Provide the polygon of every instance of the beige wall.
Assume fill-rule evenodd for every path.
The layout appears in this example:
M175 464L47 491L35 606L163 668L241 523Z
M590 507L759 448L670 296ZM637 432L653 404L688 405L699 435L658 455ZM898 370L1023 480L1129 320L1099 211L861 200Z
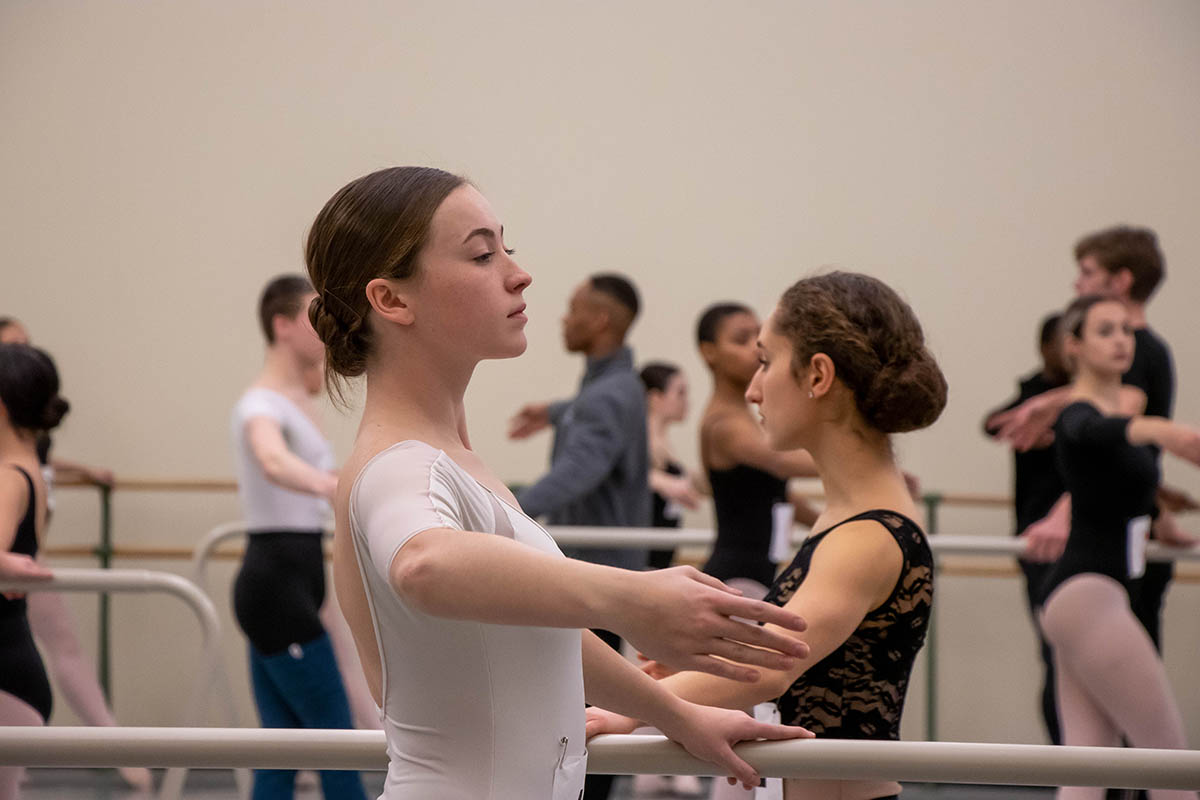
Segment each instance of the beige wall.
M516 361L481 365L468 400L475 445L507 480L531 480L543 466L548 443L510 445L503 438L504 420L522 401L569 394L582 365L561 351L556 323L571 287L591 271L616 269L635 276L648 309L632 336L638 355L681 362L700 400L708 385L690 341L697 311L714 299L739 298L766 312L789 281L829 263L866 271L889 281L913 302L951 384L951 404L936 427L898 442L907 467L943 491L1006 492L1009 458L977 433L981 413L1010 393L1014 377L1032 366L1036 321L1069 297L1076 235L1120 220L1154 225L1169 258L1170 278L1150 316L1174 348L1179 376L1178 416L1200 421L1200 340L1193 334L1198 262L1200 6L1190 0L967 3L933 0L905 3L449 3L183 2L160 4L11 0L0 5L0 154L4 292L0 314L17 314L58 359L74 409L59 439L59 454L104 463L129 476L228 476L227 419L231 403L260 361L252 304L267 276L300 267L300 242L320 205L346 180L384 165L424 162L467 173L496 204L523 265L532 272L528 354ZM1030 697L1031 645L1015 582L957 579L942 582L944 734L954 739L1032 740L1039 736ZM190 666L190 622L167 603L127 597L116 602L118 711L129 722L171 722L178 675ZM116 506L118 542L187 546L209 526L237 515L231 498L126 496ZM1198 643L1195 586L1173 593L1168 654L1195 742L1200 739L1200 692L1186 685ZM87 542L94 536L94 502L66 495L51 543ZM1006 514L961 512L947 518L946 530L996 534L1010 529ZM335 442L345 453L355 420L330 413ZM1200 494L1200 473L1169 465L1171 479ZM695 463L693 432L678 432L679 451ZM224 603L229 574L218 571L213 586Z

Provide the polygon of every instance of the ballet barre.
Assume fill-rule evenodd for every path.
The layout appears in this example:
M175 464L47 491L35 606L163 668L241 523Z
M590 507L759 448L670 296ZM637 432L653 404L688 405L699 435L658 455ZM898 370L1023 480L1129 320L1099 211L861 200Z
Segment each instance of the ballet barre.
M1200 751L971 743L817 740L743 743L734 749L763 776L789 778L894 780L912 782L1044 786L1064 785L1193 790L1200 789ZM296 730L228 728L6 728L0 728L0 764L33 767L149 767L383 770L387 765L384 735L379 731ZM681 747L658 735L604 735L589 740L588 772L606 774L681 774L714 775L714 767L687 754Z
M711 547L715 533L709 528L683 528L677 529L568 526L551 526L546 529L561 547L579 548L600 547L646 548ZM960 555L1017 557L1023 552L1023 543L1013 536L992 536L938 534L928 537L935 556ZM244 522L230 522L214 527L196 544L192 559L192 571L198 584L204 585L208 564L217 548L226 541L247 534ZM1191 548L1173 548L1150 542L1147 548L1147 559L1153 561L1200 561L1200 546ZM798 547L809 533L798 528L792 538L792 547Z
M50 579L21 579L0 577L0 590L79 592L97 592L104 596L112 592L159 592L171 594L181 599L195 614L201 626L201 657L191 693L183 708L183 721L188 724L198 721L203 707L211 692L213 677L223 673L218 652L221 626L216 610L208 595L192 582L176 574L136 569L89 569L55 568ZM173 800L180 795L187 770L176 768L168 771L160 796L166 800ZM35 729L25 727L8 730L24 731L27 735ZM248 782L248 776L238 775L239 783Z

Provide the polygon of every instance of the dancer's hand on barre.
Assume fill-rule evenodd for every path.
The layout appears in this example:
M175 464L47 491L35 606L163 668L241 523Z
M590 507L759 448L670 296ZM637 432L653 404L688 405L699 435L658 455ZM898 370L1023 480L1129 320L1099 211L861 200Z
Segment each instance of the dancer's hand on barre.
M652 489L664 497L690 510L696 509L699 505L701 497L690 477L673 475L663 470L651 469L650 484Z
M5 578L32 579L49 579L53 577L53 572L25 554L0 552L0 577ZM24 596L24 592L16 590L2 592L5 598L11 600L17 599Z
M692 756L718 765L733 775L728 778L729 784L740 783L749 791L758 786L761 780L758 772L735 753L731 747L741 741L814 738L814 734L804 728L758 722L744 712L704 706L681 701L677 721L670 726L658 725L664 735L683 746ZM641 725L637 720L595 707L586 709L586 734L588 738L601 734L628 734Z
M549 404L542 403L538 404L528 404L523 407L509 421L508 435L510 439L523 439L547 427L550 423Z
M1157 494L1160 506L1166 510L1176 513L1200 510L1200 502L1185 491L1172 487L1160 485Z
M1024 542L1024 551L1021 558L1029 562L1047 563L1057 561L1064 551L1070 528L1070 508L1069 495L1064 495L1055 505L1047 516L1030 525L1019 537Z
M1176 517L1170 510L1162 509L1153 526L1153 536L1155 540L1165 545L1175 547L1190 548L1200 543L1200 537L1183 530L1179 525Z
M740 592L688 565L650 572L633 573L638 583L626 609L617 617L625 622L619 632L640 652L675 669L700 671L735 680L753 682L758 680L759 674L752 666L783 670L793 666L794 660L808 656L808 645L785 632L776 632L753 623L772 623L791 631L803 632L807 625L799 615L772 604L742 597Z

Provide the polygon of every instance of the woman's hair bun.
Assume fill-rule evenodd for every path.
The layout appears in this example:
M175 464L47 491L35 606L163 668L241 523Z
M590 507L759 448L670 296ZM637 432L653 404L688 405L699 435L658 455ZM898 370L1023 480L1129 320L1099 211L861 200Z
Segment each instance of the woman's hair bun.
M833 361L838 378L853 392L855 403L865 422L885 434L904 432L925 428L939 417L947 402L947 381L925 343L922 327L911 309L895 291L876 278L857 273L834 272L800 280L783 294L773 320L777 331L791 340L793 351L793 366L807 364L815 353L824 353Z
M69 409L69 403L59 395L60 382L57 370L51 357L40 349L24 344L0 344L0 399L6 410L10 423L15 428L32 431L46 431L58 426Z
M365 373L369 343L363 332L364 321L334 295L332 307L326 303L323 295L318 294L313 300L309 310L309 317L315 331L325 346L327 367L339 376L355 377Z
M947 400L948 386L943 374L930 353L922 347L919 352L906 359L886 364L876 373L860 404L860 410L864 417L872 426L885 433L902 433L921 429L933 424L944 410Z
M41 430L51 430L57 427L69 410L70 406L67 400L56 394L55 396L51 398L44 408L42 413L41 426Z

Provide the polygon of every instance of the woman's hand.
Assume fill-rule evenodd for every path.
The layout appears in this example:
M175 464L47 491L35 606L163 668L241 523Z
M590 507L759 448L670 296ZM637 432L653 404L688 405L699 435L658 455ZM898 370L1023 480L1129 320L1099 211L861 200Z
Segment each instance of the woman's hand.
M649 658L640 651L637 655L638 660L644 663L639 665L643 672L656 680L660 680L678 673L674 670L658 661Z
M680 700L681 706L678 723L660 727L664 734L681 745L693 756L717 765L730 774L729 783L739 782L748 790L758 787L761 779L757 771L734 752L732 746L742 741L814 738L814 734L804 728L759 722L743 712L699 705Z
M29 556L23 554L6 552L0 554L0 578L33 579L48 579L53 577L53 573ZM25 593L18 590L13 590L2 592L4 597L11 600L23 597Z
M695 510L699 505L701 497L689 477L665 474L658 480L658 491L666 498L690 510Z
M586 710L585 732L588 739L600 734L630 734L641 725L638 720L593 706L589 706Z
M801 617L778 606L742 597L739 592L691 567L685 566L649 572L633 573L636 584L621 599L622 606L614 617L625 622L619 631L636 649L674 669L700 671L735 680L754 682L760 674L749 665L784 670L793 668L796 659L808 656L808 645L784 631L775 631L752 623L771 623L791 631L803 631L807 626Z

